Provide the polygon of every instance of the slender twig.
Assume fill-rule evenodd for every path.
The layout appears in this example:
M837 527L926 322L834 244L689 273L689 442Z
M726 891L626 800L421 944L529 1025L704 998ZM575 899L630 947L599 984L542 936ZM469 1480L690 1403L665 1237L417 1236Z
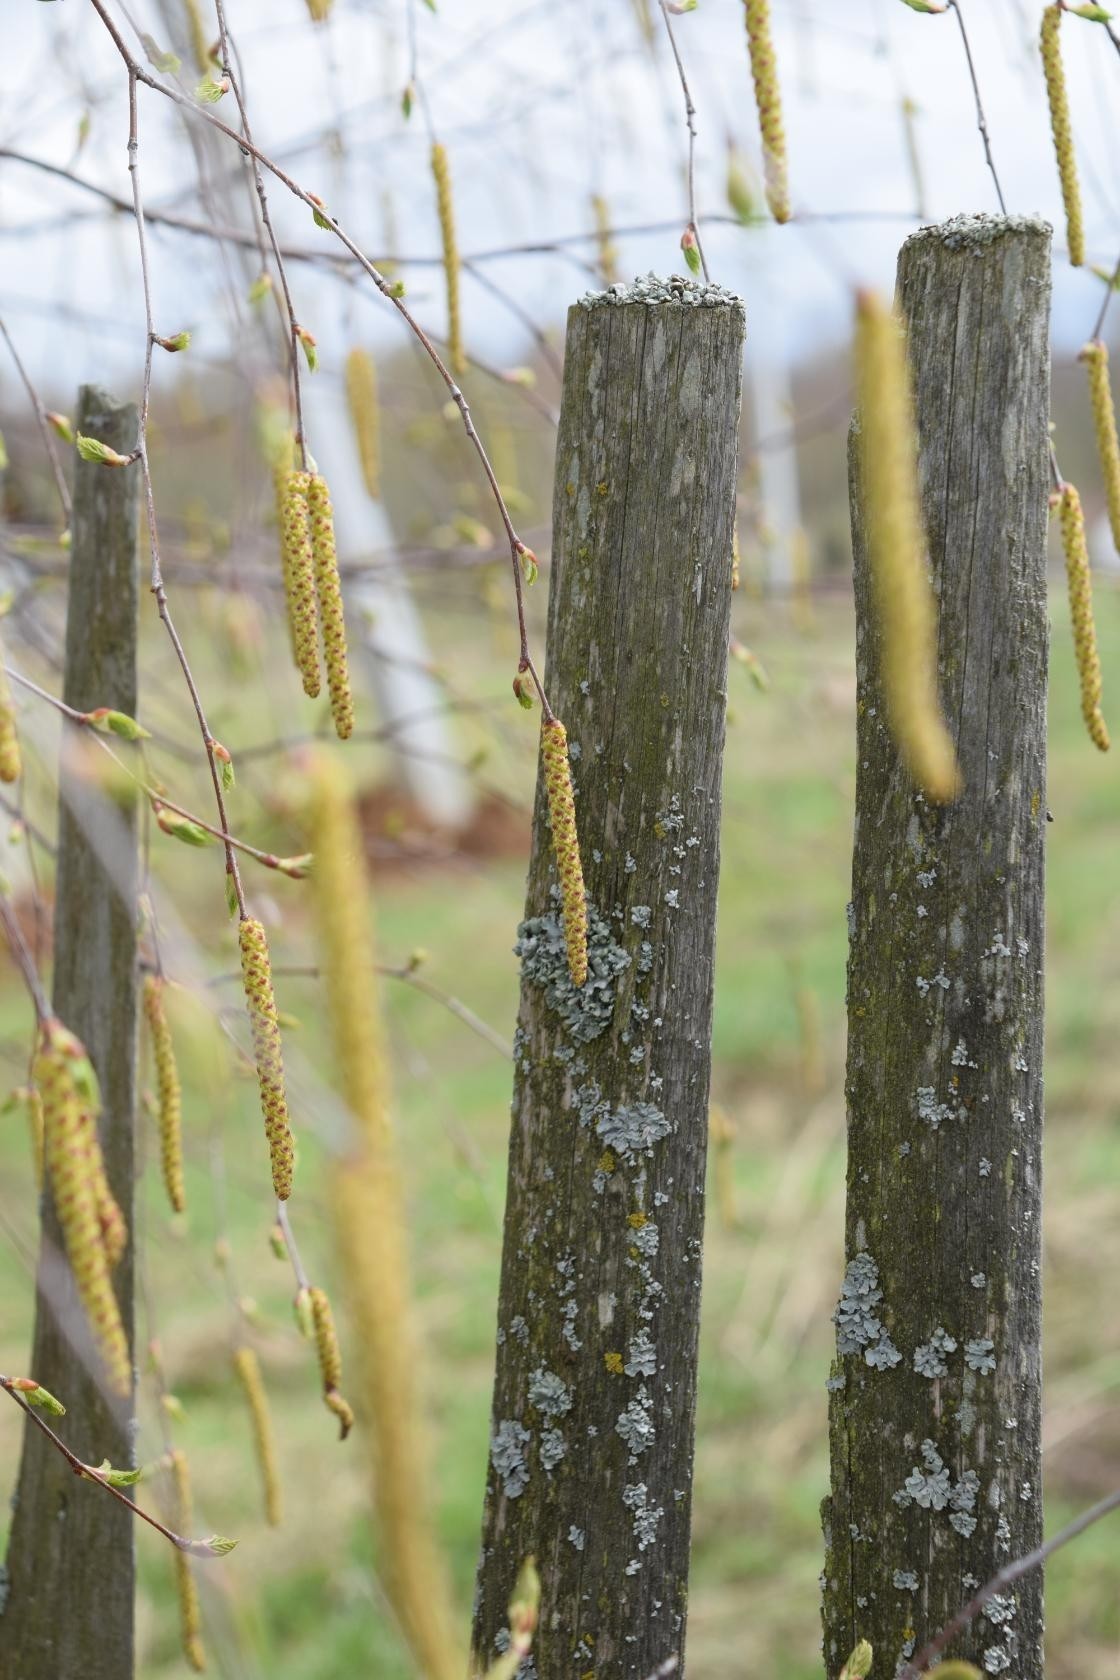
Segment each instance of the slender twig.
M288 334L288 359L295 413L295 429L302 470L307 471L307 449L304 431L298 323L280 246L272 223L260 161L250 153L249 157L263 226L275 260L282 294ZM246 140L253 141L239 77L232 61L231 47L236 51L227 25L223 0L215 0L219 31L220 52L224 74L228 79L238 110L242 132Z
M1120 259L1119 257L1112 273L1105 283L1104 296L1092 331L1090 335L1092 341L1100 338L1113 293L1120 281Z
M957 19L966 57L975 100L978 127L982 138L988 167L992 176L1001 211L1006 216L1007 210L995 165L977 77L963 14L958 0L947 0Z
M899 1680L916 1680L964 1628L982 1611L983 1607L995 1594L1039 1567L1054 1553L1111 1512L1120 1509L1120 1489L1117 1489L1084 1512L1056 1534L1033 1550L1001 1568L957 1613L900 1671Z
M139 249L146 328L146 347L137 446L143 476L151 554L151 589L186 682L207 753L221 830L228 835L229 825L221 779L212 736L188 658L171 616L161 571L158 531L149 459L147 431L151 389L153 355L157 339L154 322L143 202L139 171L139 129L137 87L139 79L156 88L161 85L139 70L118 32L110 22L97 0L92 0L129 66L128 81L129 126L128 160ZM232 883L241 919L248 913L234 846L227 839L224 843L226 871Z
M66 522L69 523L71 515L71 501L70 492L58 456L45 408L32 383L4 322L0 318L0 332L5 342L34 409L38 426L49 461Z
M51 1012L34 963L13 908L6 894L0 892L0 918L11 953L20 971L32 1000L38 1022L42 1023L50 1018Z
M289 1211L285 1202L278 1200L276 1208L277 1221L280 1226L299 1289L306 1289L310 1287L310 1278L304 1267L291 1224Z
M675 36L666 0L659 0L661 13L675 61L685 103L686 126L688 133L687 187L688 193L688 228L694 237L705 281L711 280L701 240L696 209L695 182L696 113L682 59Z
M178 1534L141 1507L108 1480L107 1475L95 1467L85 1464L61 1439L32 1406L27 1403L13 1385L13 1379L0 1375L0 1385L63 1456L74 1472L80 1478L92 1481L103 1488L138 1517L147 1523L178 1549L191 1555L207 1557L219 1555L207 1540L193 1540Z

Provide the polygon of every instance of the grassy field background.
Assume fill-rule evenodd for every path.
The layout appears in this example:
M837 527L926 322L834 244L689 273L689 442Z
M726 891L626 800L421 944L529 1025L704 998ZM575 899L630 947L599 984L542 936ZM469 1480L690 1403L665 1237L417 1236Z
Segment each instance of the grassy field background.
M690 1665L695 1680L819 1675L819 1502L827 1486L826 1395L832 1309L842 1271L844 978L853 785L854 664L850 603L845 590L815 603L812 622L795 628L788 608L736 598L737 631L769 671L770 692L758 693L741 666L732 667L714 1040L714 1096L733 1125L706 1243ZM199 1528L237 1536L238 1551L204 1571L204 1609L212 1672L272 1680L402 1680L411 1671L378 1589L361 1442L340 1443L318 1397L314 1361L292 1324L290 1272L270 1255L268 1183L253 1085L229 1077L217 1052L184 1047L189 1215L181 1227L168 1217L152 1170L140 1189L147 1293L172 1388L184 1407L174 1433L193 1463ZM1061 587L1054 589L1050 775L1046 1213L1046 1506L1050 1529L1120 1481L1120 1162L1120 893L1120 787L1115 764L1093 753L1081 726ZM428 996L385 983L444 1541L467 1617L484 1477L510 1077L505 1059ZM486 751L477 774L512 803L495 856L388 859L375 880L379 950L391 964L424 947L427 978L457 995L504 1036L512 1033L518 976L511 948L521 907L535 729L508 700L508 629L485 626L453 589L431 616L432 635L460 690L501 708L468 713L456 726L465 753ZM1054 1561L1048 1577L1050 1680L1113 1680L1120 1672L1120 1518L1113 1518ZM308 1066L330 1073L316 982L292 977L278 982L279 1004L301 1023L289 1036L302 1159L293 1216L308 1261L341 1303L319 1133L331 1121ZM0 1121L0 1369L23 1370L31 1321L35 1196L25 1126L18 1110ZM256 1302L254 1332L278 1429L286 1514L280 1530L265 1527L244 1406L231 1378L229 1306L211 1255L225 1201L238 1290ZM213 976L236 967L235 939L223 916L220 859L162 842L154 860L187 928L181 955ZM141 1533L141 1680L182 1675L170 1557L156 1535ZM267 735L292 702L289 678L212 685L214 731L234 749ZM257 910L271 923L276 965L307 963L314 956L303 889L259 872L249 877ZM237 825L253 840L291 839L282 785L246 764L235 803ZM30 1012L9 968L0 976L0 1033L13 1085L22 1078ZM155 657L143 715L187 738L164 660ZM1098 590L1105 673L1120 671L1120 592ZM19 1446L19 1414L0 1407L0 1476L13 1483ZM150 1388L144 1402L141 1457L161 1450ZM380 799L382 825L407 853L407 818ZM354 750L371 784L385 765ZM52 739L42 743L42 813ZM220 1138L225 1192L214 1186ZM171 760L177 790L190 780Z

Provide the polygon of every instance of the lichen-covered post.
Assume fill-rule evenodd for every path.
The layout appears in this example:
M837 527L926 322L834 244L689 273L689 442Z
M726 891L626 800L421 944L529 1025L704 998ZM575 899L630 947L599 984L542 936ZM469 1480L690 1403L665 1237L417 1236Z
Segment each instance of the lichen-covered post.
M824 1641L826 1674L833 1680L858 1639L869 1639L885 1680L1002 1565L1040 1541L1040 1198L1043 1026L1043 884L1047 630L1045 583L1049 361L1050 228L1034 220L963 217L912 236L899 257L899 303L908 326L930 570L939 605L940 689L964 784L958 801L940 808L926 802L907 777L885 727L877 674L877 642L857 474L851 474L857 617L858 759L849 963L847 1261L836 1317L837 1353L830 1378L831 1498L825 1501ZM949 1652L1019 1680L1042 1680L1042 1593L1037 1572L991 1603Z
M36 1680L125 1680L134 1667L134 1520L123 1506L80 1479L35 1428L27 1425L0 1603L0 1673L34 1675ZM67 758L73 726L66 724L62 752L54 923L53 1007L64 1024L82 1038L97 1073L102 1093L101 1142L110 1187L132 1233L137 997L136 984L136 815L99 793ZM137 699L138 516L139 465L118 469L76 460L63 694L67 704L82 711L103 705L135 716ZM134 1462L132 1403L114 1400L103 1391L87 1326L65 1261L58 1221L49 1193L44 1194L35 1329L28 1370L68 1406L58 1431L83 1461L126 1467ZM79 391L77 429L126 455L136 443L137 411L88 386ZM131 1239L113 1275L123 1322L131 1343L133 1322L133 1253Z
M485 1669L508 1636L506 1606L521 1560L535 1553L544 1586L534 1672L543 1680L589 1673L641 1680L683 1647L686 1609L726 664L744 307L720 288L650 280L588 298L570 310L556 472L548 638L548 695L568 729L589 914L589 978L577 991L569 977L543 786L538 784L526 912L517 943L522 969L491 1443L473 1643L475 1672Z

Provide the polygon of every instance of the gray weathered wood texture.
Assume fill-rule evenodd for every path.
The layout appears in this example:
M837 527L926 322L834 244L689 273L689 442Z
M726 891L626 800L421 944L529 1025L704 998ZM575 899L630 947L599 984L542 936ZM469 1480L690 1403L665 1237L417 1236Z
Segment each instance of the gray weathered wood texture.
M55 1680L126 1680L133 1674L134 1521L120 1504L79 1478L33 1426L26 1427L6 1567L6 1588L0 1620L0 1673ZM99 1076L104 1106L100 1127L109 1183L131 1229L133 1220L133 1160L136 1060L136 836L134 815L106 805L68 768L65 738L60 771L59 838L54 925L53 1009L84 1042ZM75 469L64 688L66 704L85 711L102 704L135 716L138 590L137 521L140 466L112 469L78 461ZM102 1393L95 1354L64 1258L58 1224L48 1192L42 1204L42 1246L30 1373L68 1405L57 1431L84 1461L133 1464L132 1407ZM125 454L136 444L137 411L86 385L79 393L77 428ZM127 1332L133 1331L133 1255L131 1241L114 1277Z
M826 1551L823 1618L827 1675L834 1678L858 1638L870 1639L882 1677L947 1622L976 1585L1041 1539L1040 1430L1041 1145L1043 1112L1043 868L1045 813L1047 431L1049 388L1050 229L1037 221L966 217L913 235L899 255L899 302L909 330L930 568L940 603L939 658L941 695L965 784L954 806L933 808L913 788L886 731L877 679L876 633L856 472L851 475L857 616L858 760L848 983L847 1273L837 1319L838 1351L830 1380L831 1498L823 1505ZM1041 1680L1041 1577L1035 1573L972 1625L950 1652L1020 1680Z
M559 927L546 801L539 777L525 915L518 944L522 970L491 1445L474 1636L474 1665L481 1671L499 1649L509 1593L522 1558L535 1553L544 1585L534 1671L543 1680L587 1673L640 1679L684 1645L710 1053L711 1004L733 516L744 313L737 299L688 304L701 289L677 286L651 302L599 300L570 309L557 457L547 651L550 700L568 729L590 918L590 978L578 993L570 986Z

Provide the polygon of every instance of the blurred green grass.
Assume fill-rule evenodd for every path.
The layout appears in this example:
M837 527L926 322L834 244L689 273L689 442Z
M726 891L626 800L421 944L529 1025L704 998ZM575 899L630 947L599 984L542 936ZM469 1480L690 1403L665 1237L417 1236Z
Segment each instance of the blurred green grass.
M771 674L768 695L731 667L712 1090L732 1121L733 1229L711 1214L706 1248L690 1657L696 1680L732 1680L763 1670L800 1680L819 1675L819 1502L828 1485L825 1387L842 1241L844 967L851 836L854 674L848 598L821 598L811 628L795 633L787 610L738 597L737 629ZM290 1272L268 1252L270 1208L254 1087L186 1056L189 1226L169 1221L153 1171L141 1186L147 1285L172 1387L185 1408L175 1436L193 1462L199 1528L238 1536L238 1551L203 1571L205 1627L215 1673L280 1680L340 1680L358 1672L402 1680L411 1670L378 1588L361 1443L340 1444L318 1397L314 1362L292 1324ZM1120 1304L1113 1282L1120 1260L1120 1067L1113 1053L1120 1010L1120 897L1114 889L1120 818L1117 766L1094 753L1082 731L1062 592L1053 592L1048 955L1048 1132L1046 1225L1047 1517L1051 1528L1120 1480ZM509 1063L428 997L389 981L385 986L442 1529L465 1622L476 1554L484 1473L510 1085ZM522 859L396 864L375 881L379 950L389 963L426 948L426 973L503 1033L512 1032L518 976L511 948L523 894ZM1114 1518L1055 1560L1048 1574L1050 1680L1107 1680L1120 1671L1120 1535ZM289 1037L302 1156L293 1216L308 1264L342 1302L318 1132L331 1116L305 1066L329 1069L317 986L309 979L280 979L279 1002L301 1022ZM256 1331L279 1439L287 1518L278 1532L264 1527L246 1416L229 1371L230 1314L211 1255L217 1234L213 1136L224 1139L224 1193L238 1289L256 1302ZM23 1369L30 1327L34 1199L25 1132L17 1114L0 1127L1 1210L8 1241L0 1245L0 1367ZM222 916L217 855L180 852L164 842L156 866L213 972L236 967L234 939ZM141 1680L181 1676L170 1560L156 1536L140 1535ZM486 647L475 615L451 598L431 618L433 636L460 689L498 700L506 694L504 630ZM298 716L286 675L230 693L213 649L214 729L234 750ZM502 712L498 732L473 714L456 727L465 750L489 746L482 774L528 805L535 731ZM251 874L255 905L271 924L275 964L306 964L314 955L300 887ZM30 1019L9 970L0 993L0 1036L16 1083ZM806 1089L797 987L815 999L825 1087ZM1120 591L1108 581L1097 589L1105 677L1120 670ZM288 828L280 775L270 816L235 800L240 828L254 840ZM0 1464L13 1480L19 1441L18 1415L0 1409ZM179 718L167 683L151 686L145 717ZM159 1453L159 1420L146 1404L140 1457ZM241 782L248 793L268 786L259 766Z

